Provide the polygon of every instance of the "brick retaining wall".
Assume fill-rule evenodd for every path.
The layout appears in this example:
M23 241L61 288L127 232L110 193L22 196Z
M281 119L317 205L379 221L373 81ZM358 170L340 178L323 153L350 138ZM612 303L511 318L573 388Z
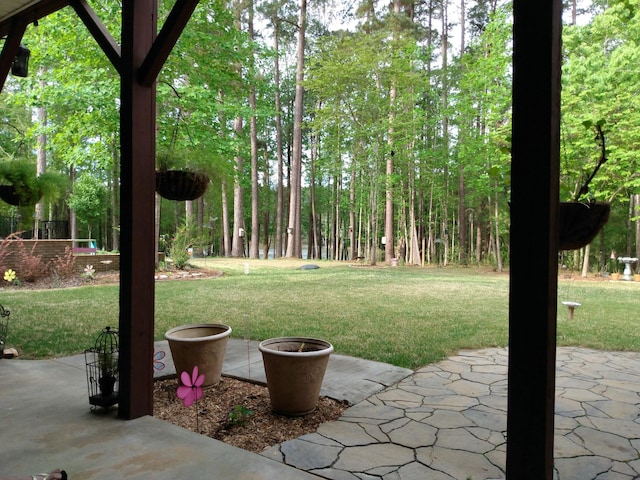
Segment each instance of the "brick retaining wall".
M0 269L0 275L9 268L15 271L20 278L21 262L18 243L22 242L26 255L41 256L41 262L43 271L49 271L53 263L58 257L63 258L66 256L66 248L72 248L72 240L5 240L1 243L8 242L7 255L1 260ZM119 254L97 254L93 255L83 254L74 254L75 263L74 268L79 274L82 273L86 265L93 265L96 272L119 271L120 267L120 258Z

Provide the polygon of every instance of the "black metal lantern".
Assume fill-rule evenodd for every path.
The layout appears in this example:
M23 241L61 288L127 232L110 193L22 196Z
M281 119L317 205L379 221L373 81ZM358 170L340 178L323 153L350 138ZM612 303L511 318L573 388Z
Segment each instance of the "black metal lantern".
M89 402L93 411L98 406L106 408L118 403L118 382L119 378L118 359L119 355L118 332L107 325L96 339L94 347L85 351L86 368L89 398Z
M20 77L28 77L28 64L30 56L30 50L24 46L20 45L17 52L16 56L13 62L11 67L11 71L12 75Z
M1 305L0 306L0 358L3 358L4 354L4 347L6 343L6 340L8 332L8 328L9 318L10 312Z

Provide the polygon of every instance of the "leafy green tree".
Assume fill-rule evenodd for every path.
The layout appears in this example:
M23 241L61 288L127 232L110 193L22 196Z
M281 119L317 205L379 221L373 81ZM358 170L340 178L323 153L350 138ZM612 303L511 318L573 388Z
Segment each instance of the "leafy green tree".
M492 239L493 245L486 244L494 254L498 269L502 268L499 241L507 232L508 219L500 212L506 206L510 168L510 159L508 146L510 133L511 80L509 72L511 63L509 8L504 6L491 13L477 36L473 37L457 65L455 81L458 86L454 99L455 111L454 120L458 134L455 149L455 159L460 169L464 169L465 189L469 194L461 212L471 211L477 223L492 226L491 230L486 229L487 238ZM470 222L465 214L460 214L459 222ZM476 258L479 262L483 252L476 247ZM461 258L467 255L461 252Z
M637 146L640 142L640 100L635 93L640 82L640 71L637 67L640 61L640 8L632 2L614 0L603 4L603 9L586 25L565 26L563 30L563 44L564 56L562 102L562 137L561 192L565 200L573 198L586 177L592 172L599 155L592 130L585 130L584 122L601 123L606 138L607 160L590 185L589 197L612 202L612 211L600 241L600 264L605 265L605 258L611 250L632 254L629 200L640 188L640 177L638 170Z
M92 231L94 226L98 224L105 214L106 206L107 191L105 185L96 176L85 172L74 182L73 191L69 196L68 201L69 207L74 210L77 217L80 221L86 223L88 231L88 238L92 238Z

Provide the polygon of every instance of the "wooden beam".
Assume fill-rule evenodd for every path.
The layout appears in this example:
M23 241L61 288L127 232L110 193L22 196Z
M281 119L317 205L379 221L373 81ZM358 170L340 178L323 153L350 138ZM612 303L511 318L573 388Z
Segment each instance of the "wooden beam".
M155 82L158 75L161 69L184 29L200 0L177 0L171 11L141 68L139 74L139 80L142 85L148 86Z
M86 0L70 0L70 4L104 52L113 65L116 71L120 72L121 56L121 50L119 45L99 18L94 10L87 4Z
M509 336L509 364L506 473L509 480L553 480L553 454L557 297L558 210L559 200L559 146L561 39L561 0L514 0L513 109L511 192L511 237Z
M4 43L2 51L0 54L0 92L2 91L8 75L19 48L27 26L25 22L20 19L16 19Z
M155 83L149 86L140 85L136 74L147 55L156 37L157 4L155 0L124 0L122 7L121 114L121 248L120 301L120 385L119 416L130 419L153 414L153 370L151 366L154 336L155 201L155 135L156 89Z

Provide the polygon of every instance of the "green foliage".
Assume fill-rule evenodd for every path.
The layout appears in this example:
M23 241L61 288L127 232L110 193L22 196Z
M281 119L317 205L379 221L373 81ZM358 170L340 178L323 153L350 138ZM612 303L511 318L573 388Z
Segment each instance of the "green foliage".
M188 250L194 246L203 244L202 235L198 233L194 225L184 225L177 230L170 243L169 251L169 255L175 267L179 269L184 269L188 264L191 258Z
M17 194L20 198L23 205L34 205L39 199L43 195L50 200L55 200L61 196L64 192L67 184L66 179L61 175L51 172L46 172L40 175L36 176L36 166L34 162L19 160L6 160L0 162L0 183L12 185L15 189Z
M316 216L322 220L322 236L344 239L350 228L358 231L357 245L378 242L387 185L393 188L395 237L407 241L409 217L417 218L418 243L428 245L450 233L449 258L459 258L455 237L464 209L484 246L497 230L508 240L507 196L510 185L509 131L511 127L511 2L469 4L464 51L456 51L457 39L436 27L446 5L423 5L410 14L383 12L372 3L358 6L360 23L354 31L329 32L327 25L318 25L317 11L310 11L306 54L304 164L309 186L313 160ZM268 243L273 241L275 200L275 114L279 113L284 124L284 156L291 152L292 108L296 80L290 56L297 32L296 2L267 2L256 6L256 25L272 22L252 39L242 29L246 24L248 3L231 6L223 0L202 0L157 79L157 166L204 170L212 180L202 219L222 219L220 195L224 178L229 195L235 179L240 187L250 186L249 116L256 115L261 161L260 213L270 220ZM0 155L32 163L39 135L47 135L47 172L84 171L106 187L119 184L119 75L72 9L62 9L26 31L24 42L32 49L31 78L9 78L1 99L3 116L0 126ZM625 201L640 188L640 164L636 154L640 139L640 97L636 93L640 78L640 10L632 1L599 2L587 24L563 28L562 160L561 183L563 199L573 198L593 168L594 144L582 122L606 121L608 160L592 183L591 191L598 200L614 200L620 208L614 209L606 243L625 243ZM97 2L93 7L114 39L121 39L119 2ZM280 33L279 70L282 112L275 112L274 53L265 41L273 29ZM172 231L184 215L164 202L161 231ZM110 200L102 197L102 217L88 204L80 219L93 226L104 217ZM303 231L309 230L311 208L309 191L303 191ZM76 189L70 201L80 213L82 201L97 198ZM159 25L165 20L174 1L160 1ZM221 244L222 227L217 220L209 243ZM393 171L388 176L384 168L392 148L395 153ZM257 92L257 108L253 111L246 100L251 89ZM59 184L51 200L64 197L65 187ZM234 157L245 159L244 168L235 169ZM234 119L243 119L243 131L235 131ZM243 200L247 213L252 200L246 193ZM46 120L33 114L41 106ZM362 224L351 226L350 213ZM444 57L444 42L453 45ZM66 211L66 206L59 202L56 211Z
M188 250L192 245L192 237L189 227L183 226L177 230L171 242L171 245L169 250L169 254L176 268L183 269L188 264L190 257Z
M475 197L473 204L497 190L505 193L510 185L510 140L511 118L511 28L508 8L502 7L485 17L484 26L479 34L473 38L454 70L455 79L458 87L454 93L455 112L453 117L459 131L458 142L456 148L457 160L463 168L468 191Z
M78 218L82 221L87 223L89 230L89 237L91 237L91 228L102 216L106 208L106 189L103 183L93 175L88 173L84 173L74 182L73 191L69 196L68 201L69 207L74 210Z
M591 191L596 199L611 201L618 197L624 200L640 186L640 177L636 174L638 167L636 147L640 141L640 132L637 127L640 122L640 101L634 93L640 83L640 71L636 68L640 61L640 9L631 7L623 2L614 2L598 14L587 25L565 27L563 35L563 48L564 54L562 103L563 121L562 125L563 145L562 181L565 191L575 194L582 181L593 168L594 149L591 135L586 135L582 125L595 125L600 121L606 122L607 154L609 160L598 173L592 185Z
M255 412L243 405L236 405L229 413L228 417L231 424L236 425L245 425L248 421L250 416L254 414Z

